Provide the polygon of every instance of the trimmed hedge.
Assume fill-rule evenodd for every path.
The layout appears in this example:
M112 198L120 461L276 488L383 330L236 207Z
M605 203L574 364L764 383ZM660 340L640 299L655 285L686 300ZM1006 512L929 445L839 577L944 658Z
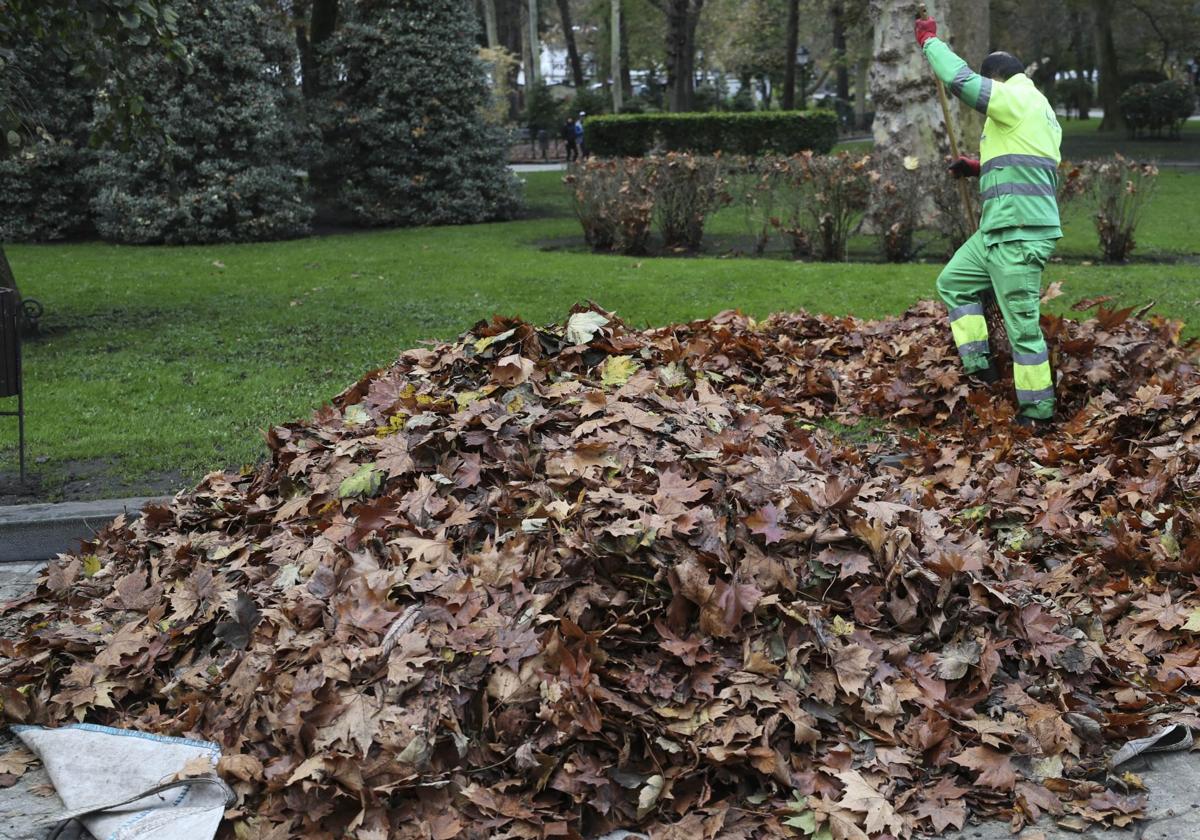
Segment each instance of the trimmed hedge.
M605 157L642 157L653 151L685 151L703 154L757 155L770 152L788 155L808 150L828 154L837 140L837 118L833 111L786 111L788 112L639 114L588 117L585 121L585 143L590 153Z

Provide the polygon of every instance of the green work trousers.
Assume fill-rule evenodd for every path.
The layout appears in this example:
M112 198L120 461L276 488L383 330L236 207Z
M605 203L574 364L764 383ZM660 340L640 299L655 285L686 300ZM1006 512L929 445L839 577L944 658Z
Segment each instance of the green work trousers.
M992 291L1000 309L1012 348L1014 384L1021 414L1035 419L1050 419L1054 410L1054 391L1047 346L1040 328L1041 272L1057 244L1055 239L1019 240L986 245L983 232L976 232L954 255L937 280L938 293L948 308L951 330L966 373L986 369L990 363L988 333L981 294Z

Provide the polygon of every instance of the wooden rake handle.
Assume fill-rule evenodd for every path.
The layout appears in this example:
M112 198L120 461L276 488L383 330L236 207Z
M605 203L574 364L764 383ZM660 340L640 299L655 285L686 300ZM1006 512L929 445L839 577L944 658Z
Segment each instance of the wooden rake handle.
M960 157L959 147L956 134L954 130L950 112L949 102L942 80L934 74L938 96L942 111L951 153L956 160ZM957 178L957 184L964 213L966 217L966 228L969 233L974 233L977 228L977 219L970 189L965 179ZM929 18L926 5L922 3L918 7L917 20L924 20Z

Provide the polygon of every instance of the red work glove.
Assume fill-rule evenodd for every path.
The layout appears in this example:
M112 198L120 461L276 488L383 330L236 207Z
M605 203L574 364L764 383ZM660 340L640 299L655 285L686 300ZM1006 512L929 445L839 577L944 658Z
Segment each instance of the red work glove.
M928 17L923 19L917 19L915 23L915 34L918 45L923 48L927 40L937 36L937 26L936 21L933 17Z
M958 178L971 177L979 177L980 173L980 161L976 159L961 156L948 167L948 171Z

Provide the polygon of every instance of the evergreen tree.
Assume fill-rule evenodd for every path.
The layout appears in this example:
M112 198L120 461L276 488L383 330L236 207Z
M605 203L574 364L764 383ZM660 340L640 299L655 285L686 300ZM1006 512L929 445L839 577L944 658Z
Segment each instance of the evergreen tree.
M178 43L186 50L188 62L175 62L158 55L143 56L129 74L137 95L160 130L131 136L118 130L88 174L97 191L92 203L98 231L107 239L135 243L194 243L274 239L304 234L312 216L300 170L295 101L298 97L295 51L281 18L256 0L179 0ZM95 119L102 124L107 115L101 100Z
M0 156L0 241L48 241L85 233L91 228L87 206L89 194L82 172L89 159L87 127L91 117L94 86L85 78L71 75L68 58L47 42L29 34L17 39L1 72L6 76L7 95L22 106L22 129L12 133L18 142Z
M486 123L484 113L490 97L483 67L477 55L477 23L472 4L457 0L359 0L343 6L346 15L332 41L334 84L320 116L327 146L327 164L320 176L320 188L339 210L364 225L410 225L468 223L511 216L519 206L518 180L507 170L507 142L502 131Z

